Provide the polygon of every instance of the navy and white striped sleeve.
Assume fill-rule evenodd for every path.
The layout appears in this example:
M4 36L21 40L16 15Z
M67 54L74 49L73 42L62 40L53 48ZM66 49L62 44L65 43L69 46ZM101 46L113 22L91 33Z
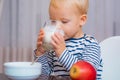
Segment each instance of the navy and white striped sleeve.
M69 71L73 64L78 61L78 57L77 59L74 55L70 54L70 53L67 49L67 47L59 58L58 60L63 66L64 67Z
M61 56L60 56L58 60L63 66L64 67L69 71L73 64L77 62L79 60L84 60L90 63L97 69L99 67L100 61L100 48L97 43L94 44L93 42L92 45L89 45L86 47L81 59L80 59L77 57L71 54L72 53L68 51L70 50L65 49Z
M48 75L50 74L50 70L51 70L49 66L48 61L47 54L44 54L40 56L37 62L40 62L42 65L42 74L45 75L43 74ZM36 59L38 56L35 56Z
M97 70L100 64L100 56L101 58L100 53L100 45L99 47L98 43L93 43L95 42L91 43L91 44L86 46L85 53L84 51L83 58L82 59L90 63L91 63Z

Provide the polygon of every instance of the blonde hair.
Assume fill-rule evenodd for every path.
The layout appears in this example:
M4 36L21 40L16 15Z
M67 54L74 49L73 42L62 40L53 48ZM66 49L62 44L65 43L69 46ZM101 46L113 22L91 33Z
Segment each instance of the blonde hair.
M65 3L63 2L68 2L73 5L70 6L75 6L78 10L80 14L87 14L89 5L89 1L87 0L52 0L50 2L50 6L55 6L53 7L58 8L58 4L60 2L61 2ZM60 1L58 3L57 2L58 1ZM62 6L62 5L61 4L61 6Z

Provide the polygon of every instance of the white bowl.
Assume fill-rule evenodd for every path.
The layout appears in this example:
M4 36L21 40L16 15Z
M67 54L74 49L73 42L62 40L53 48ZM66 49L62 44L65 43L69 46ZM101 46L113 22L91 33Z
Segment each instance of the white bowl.
M35 62L35 63L31 65L32 62L7 62L5 63L4 64L4 72L7 77L13 80L33 80L37 79L40 75L41 73L42 65L39 63Z

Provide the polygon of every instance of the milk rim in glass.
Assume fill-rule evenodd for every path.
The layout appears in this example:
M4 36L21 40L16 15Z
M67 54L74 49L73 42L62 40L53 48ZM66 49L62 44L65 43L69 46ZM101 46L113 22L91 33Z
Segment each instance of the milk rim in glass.
M51 36L56 32L58 32L64 36L64 31L60 29L59 30L60 22L60 21L53 20L50 20L46 21L43 27L43 28L45 35L43 40L43 44L42 45L45 50L46 51L54 49L53 48L50 42L51 42L52 38L51 40Z

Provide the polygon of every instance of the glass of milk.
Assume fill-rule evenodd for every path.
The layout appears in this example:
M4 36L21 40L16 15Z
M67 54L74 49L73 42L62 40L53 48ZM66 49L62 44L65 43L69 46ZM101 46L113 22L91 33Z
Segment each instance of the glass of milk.
M53 49L51 43L50 43L52 39L51 38L52 35L56 32L58 32L64 36L64 31L60 29L59 30L60 22L58 21L54 21L50 20L46 22L45 23L43 27L45 34L43 42L43 45L42 45L45 50L47 51L48 50L52 50Z

